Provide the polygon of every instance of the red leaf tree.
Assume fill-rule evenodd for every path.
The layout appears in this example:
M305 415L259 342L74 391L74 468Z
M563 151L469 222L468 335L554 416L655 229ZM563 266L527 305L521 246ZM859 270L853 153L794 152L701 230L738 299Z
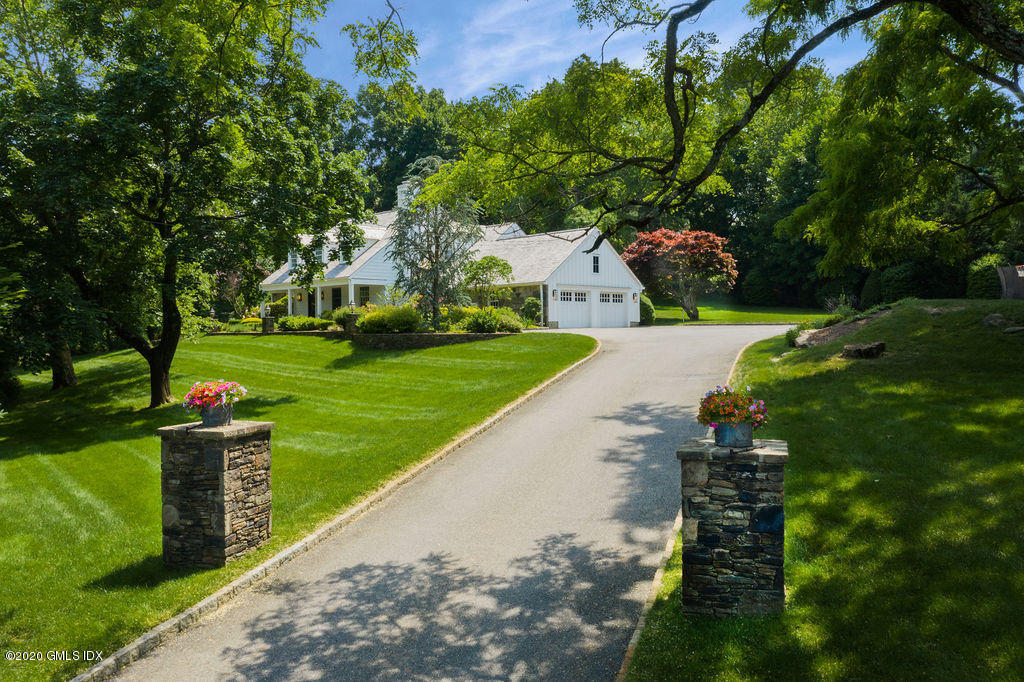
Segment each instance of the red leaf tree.
M731 290L737 278L736 262L732 255L724 250L728 242L726 238L704 231L690 231L678 232L662 228L652 232L643 233L623 252L623 258L648 290L657 295L667 295L677 302L690 320L698 320L697 296L708 293Z

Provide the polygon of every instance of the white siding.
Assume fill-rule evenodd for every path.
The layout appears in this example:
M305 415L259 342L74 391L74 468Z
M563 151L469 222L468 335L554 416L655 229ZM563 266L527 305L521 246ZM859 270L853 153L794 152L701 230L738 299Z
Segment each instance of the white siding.
M642 286L611 245L606 240L594 253L585 253L596 241L596 233L583 238L580 244L546 281L551 290L587 291L589 313L585 318L560 300L548 300L551 305L550 320L558 322L559 328L569 328L578 326L582 323L592 326L626 326L639 323L639 296ZM622 294L623 304L600 303L601 292ZM599 258L599 272L593 272L593 258L596 254Z
M393 263L388 257L391 248L391 244L387 244L376 253L352 275L352 280L356 282L372 282L384 284L393 284L397 274Z

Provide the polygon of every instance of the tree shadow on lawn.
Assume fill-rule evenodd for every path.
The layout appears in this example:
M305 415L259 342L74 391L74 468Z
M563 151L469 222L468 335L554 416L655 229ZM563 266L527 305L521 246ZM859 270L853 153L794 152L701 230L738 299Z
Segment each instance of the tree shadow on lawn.
M259 588L263 613L245 623L244 643L218 651L220 661L231 666L230 677L270 679L297 677L354 680L383 679L612 679L620 664L640 603L628 597L639 561L581 543L571 534L560 534L539 541L534 552L513 561L511 575L493 575L444 554L431 554L413 562L364 563L340 569L314 582L272 582Z
M779 617L714 620L652 615L652 636L662 637L660 657L675 649L682 653L661 673L684 679L720 675L760 678L866 677L964 679L1016 677L1024 668L1024 572L1024 450L1018 417L1005 409L1006 396L990 381L999 375L999 358L987 360L990 371L971 394L950 367L933 367L903 383L894 383L884 359L867 364L855 363L773 383L767 402L775 405L769 434L790 440L786 488L788 610ZM678 609L678 590L657 609ZM779 405L776 396L799 405Z
M153 409L145 409L149 388L149 378L143 364L125 361L78 369L79 384L54 393L40 384L27 389L23 400L5 418L0 434L0 461L38 454L64 454L78 451L91 445L137 439L146 436L156 437L156 428L199 419L196 415L189 416L179 403L172 403ZM277 406L298 402L298 397L285 396L274 399L256 397L247 399L236 407L236 419L257 419L269 413ZM122 402L111 402L111 396L138 396L138 407L126 407Z
M84 585L85 589L104 590L114 590L126 588L154 588L168 581L186 577L199 572L213 569L198 567L189 567L169 566L165 564L161 555L152 555L141 559L111 572Z

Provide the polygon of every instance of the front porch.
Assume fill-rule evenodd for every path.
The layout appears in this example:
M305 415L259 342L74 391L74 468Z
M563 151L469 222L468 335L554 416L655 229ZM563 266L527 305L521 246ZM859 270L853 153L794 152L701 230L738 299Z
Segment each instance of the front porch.
M286 315L321 317L338 308L360 307L369 303L379 304L386 286L384 283L364 282L356 280L335 280L316 284L307 290L298 287L282 286L267 290L270 300L262 302L260 306L261 317L267 317L269 304L286 300Z

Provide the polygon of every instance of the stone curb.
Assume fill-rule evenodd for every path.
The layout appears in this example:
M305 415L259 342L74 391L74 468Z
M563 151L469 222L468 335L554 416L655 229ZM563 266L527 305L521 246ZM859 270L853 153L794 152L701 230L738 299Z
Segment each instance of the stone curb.
M667 563L670 559L674 546L675 540L681 529L682 519L682 509L678 513L660 562L659 567L652 581L647 600L643 607L635 629L627 647L622 664L616 677L616 682L624 682L633 658L649 613L653 606L660 589ZM749 347L764 339L759 339L750 342L738 351L727 376L726 384L731 384L740 358ZM713 439L713 430L709 427L705 438Z
M616 678L616 682L623 682L625 678L639 642L647 617L655 602L661 586L667 564L673 552L675 540L681 529L682 521L682 509L676 515L671 533L660 560L658 568L652 582L647 599L643 607L635 629L627 647L624 659Z
M505 406L481 423L468 429L426 459L398 474L381 487L318 529L184 611L166 620L95 665L73 678L72 682L92 682L111 678L133 662L188 628L229 601L237 594L346 527L379 503L389 497L432 465L443 459L491 428L520 407L592 359L601 351L601 341L595 338L596 345L592 352Z

